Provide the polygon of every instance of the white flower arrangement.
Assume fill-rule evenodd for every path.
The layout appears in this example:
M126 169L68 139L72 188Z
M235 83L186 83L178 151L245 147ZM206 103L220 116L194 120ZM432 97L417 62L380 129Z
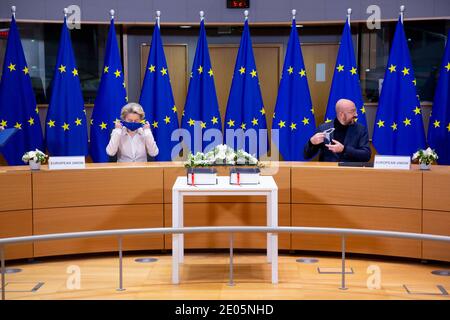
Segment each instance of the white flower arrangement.
M22 161L26 163L29 163L29 161L33 160L34 162L42 164L45 163L46 159L48 156L44 153L38 149L34 150L36 151L29 151L24 154L22 158Z
M414 153L412 159L413 161L417 159L420 164L430 165L430 164L438 159L438 156L435 151L428 147L426 150L421 149Z
M217 146L212 150L205 154L198 151L194 156L191 152L188 156L187 160L184 164L186 168L197 167L201 167L219 165L238 165L257 166L261 166L261 165L257 158L241 149L236 152L231 148L227 145L222 144Z

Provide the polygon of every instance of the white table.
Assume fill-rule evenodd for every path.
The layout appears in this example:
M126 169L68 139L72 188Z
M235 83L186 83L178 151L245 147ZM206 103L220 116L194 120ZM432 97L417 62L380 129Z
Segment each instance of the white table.
M278 227L278 188L272 176L260 176L260 184L256 185L229 185L229 177L225 176L218 176L218 185L198 185L194 186L188 185L186 177L178 177L172 188L172 226L175 228L183 228L183 200L184 196L231 196L254 195L267 197L267 227ZM179 264L184 261L184 234L174 234L172 238L172 284L179 284ZM278 283L278 234L267 233L267 260L271 263L272 269L272 284Z

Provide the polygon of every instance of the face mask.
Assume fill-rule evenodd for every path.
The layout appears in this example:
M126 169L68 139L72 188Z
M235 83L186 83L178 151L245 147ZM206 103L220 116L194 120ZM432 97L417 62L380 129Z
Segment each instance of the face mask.
M322 132L325 134L324 141L325 144L330 144L331 140L331 134L334 132L335 128L333 127L334 128L330 128Z
M142 123L138 123L132 122L121 121L122 125L131 131L135 131L142 127Z

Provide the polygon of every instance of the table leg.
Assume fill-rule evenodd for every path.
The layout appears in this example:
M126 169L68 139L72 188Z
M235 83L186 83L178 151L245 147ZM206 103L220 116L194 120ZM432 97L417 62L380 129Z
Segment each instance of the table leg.
M172 237L172 284L179 284L179 253L180 249L179 234L173 234ZM172 195L172 228L179 228L179 193L173 190Z
M181 229L184 225L184 218L183 220L184 214L184 203L183 195L181 194L179 195L178 206L178 212L179 216L178 219L179 226ZM179 263L183 263L184 261L184 234L179 234L179 259Z
M272 223L272 206L271 204L272 200L272 196L270 192L267 196L266 203L266 214L267 226L270 227ZM271 236L272 234L271 233L267 233L266 235L267 245L267 262L270 263L271 261Z
M278 281L278 233L274 233L270 235L271 246L270 247L270 251L272 267L272 283L277 285ZM270 213L271 218L270 225L272 227L278 227L278 196L277 191L271 191L271 202L270 200L271 207Z

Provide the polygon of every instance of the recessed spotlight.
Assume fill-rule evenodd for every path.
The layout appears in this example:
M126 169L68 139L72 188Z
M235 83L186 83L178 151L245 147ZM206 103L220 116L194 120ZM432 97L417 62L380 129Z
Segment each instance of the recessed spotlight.
M189 25L188 25L181 25L180 28L183 29L189 29L193 27Z

